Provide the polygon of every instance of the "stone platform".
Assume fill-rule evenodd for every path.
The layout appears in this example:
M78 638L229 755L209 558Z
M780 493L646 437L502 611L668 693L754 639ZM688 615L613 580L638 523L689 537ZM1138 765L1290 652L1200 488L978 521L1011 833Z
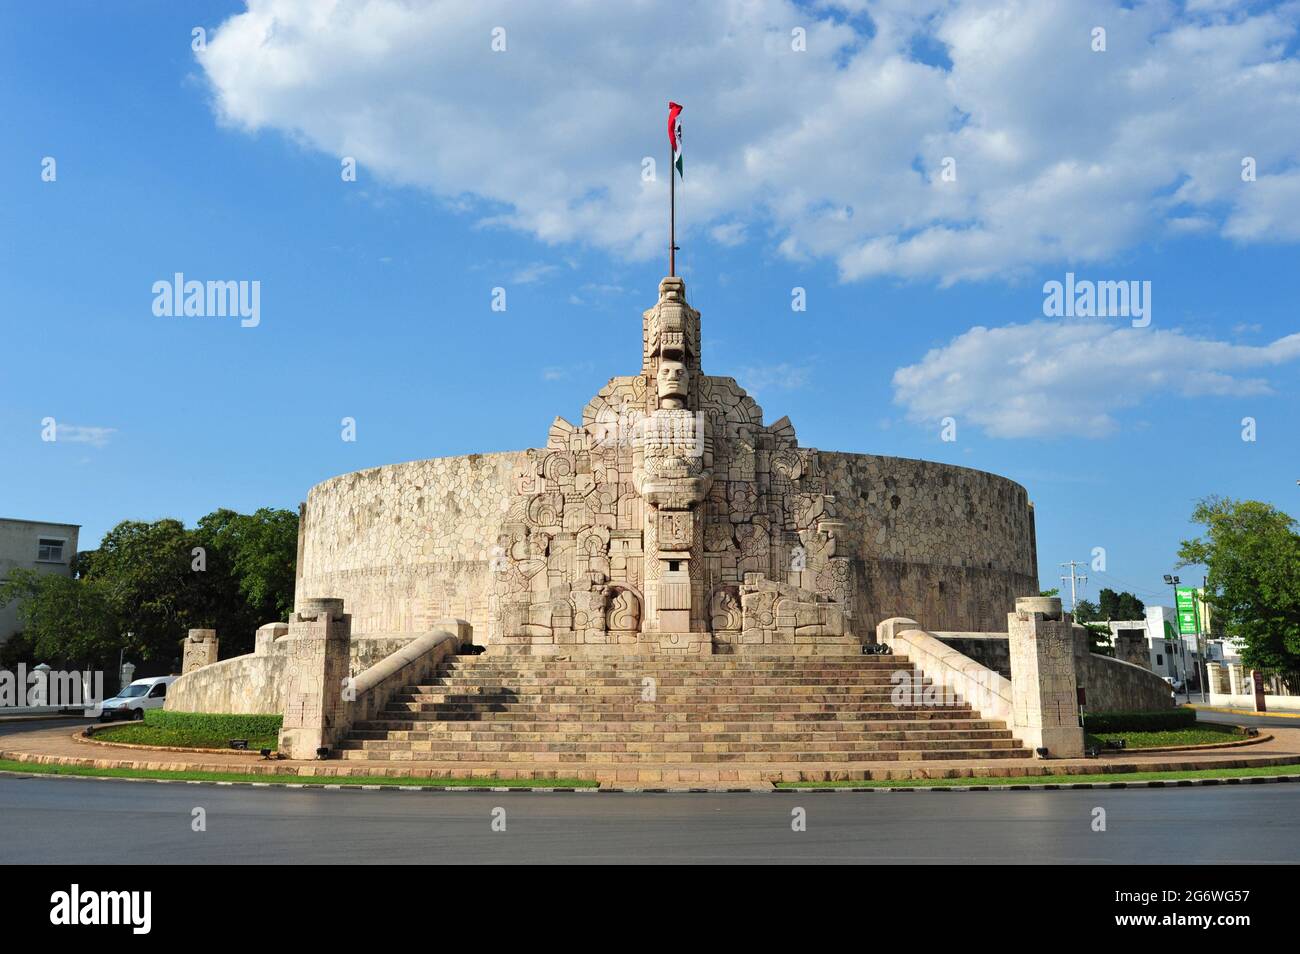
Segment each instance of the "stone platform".
M0 759L34 763L158 770L250 773L278 780L337 780L367 776L417 778L586 779L617 786L686 786L722 789L739 786L751 787L781 781L802 781L1019 777L1062 775L1115 774L1119 780L1125 773L1240 768L1300 763L1300 728L1271 729L1272 738L1251 747L1183 753L1118 753L1093 759L1050 760L1006 759L932 761L786 764L776 762L740 765L665 764L646 766L591 763L558 767L554 762L507 761L474 763L428 760L386 763L344 761L263 761L256 754L153 752L103 745L88 745L75 739L65 726L5 736L0 744Z

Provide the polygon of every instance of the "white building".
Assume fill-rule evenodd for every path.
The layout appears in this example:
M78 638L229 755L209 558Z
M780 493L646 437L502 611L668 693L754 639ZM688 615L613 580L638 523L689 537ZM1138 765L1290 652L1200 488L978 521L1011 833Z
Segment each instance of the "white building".
M71 575L71 563L77 551L79 525L0 518L0 579L6 579L15 568ZM20 629L16 601L0 608L0 645Z
M1171 677L1185 685L1190 681L1199 687L1199 661L1195 636L1179 636L1177 629L1177 613L1173 606L1147 606L1145 620L1109 621L1112 644L1118 646L1120 635L1141 632L1147 645L1148 667L1157 675Z

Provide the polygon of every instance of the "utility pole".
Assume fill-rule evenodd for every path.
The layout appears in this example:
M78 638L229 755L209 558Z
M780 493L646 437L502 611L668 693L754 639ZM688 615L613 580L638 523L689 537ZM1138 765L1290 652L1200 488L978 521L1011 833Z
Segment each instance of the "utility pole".
M1197 610L1197 651L1199 659L1198 680L1201 689L1202 703L1208 703L1207 681L1208 677L1208 661L1206 657L1209 637L1208 626L1203 626L1204 614L1202 608L1206 605L1204 599L1208 585L1208 575L1204 575L1201 589L1194 604Z
M1077 600L1077 594L1076 585L1087 583L1087 576L1076 573L1076 568L1087 565L1085 561L1071 561L1059 564L1060 566L1069 568L1069 576L1061 575L1061 583L1070 582L1071 600L1070 613L1074 613Z
M1176 627L1176 634L1179 645L1182 649L1184 689L1188 697L1188 701L1190 704L1190 685L1188 681L1185 654L1186 646L1181 633L1181 627ZM1165 583L1171 586L1174 594L1174 600L1173 607L1176 621L1178 618L1178 600L1177 595L1178 587L1181 581L1179 576L1175 575L1165 574L1163 578Z

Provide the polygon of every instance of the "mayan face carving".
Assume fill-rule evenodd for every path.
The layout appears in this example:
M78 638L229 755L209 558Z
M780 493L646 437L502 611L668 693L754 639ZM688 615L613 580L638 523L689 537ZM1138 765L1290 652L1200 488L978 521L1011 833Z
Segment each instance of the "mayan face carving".
M545 450L534 451L515 479L518 496L506 506L502 522L508 533L496 575L493 612L508 646L535 652L571 652L589 645L601 652L684 652L677 639L713 631L728 648L793 645L796 637L842 634L850 618L851 581L848 560L835 557L833 512L817 477L816 455L800 450L788 419L765 427L761 408L732 379L706 376L700 365L698 313L685 304L682 280L670 276L661 287L660 302L644 315L642 374L612 379L584 409L581 427L556 418ZM802 547L802 565L791 570L791 548Z
M685 409L689 390L689 372L682 362L675 359L665 358L660 361L657 377L659 404L660 409Z

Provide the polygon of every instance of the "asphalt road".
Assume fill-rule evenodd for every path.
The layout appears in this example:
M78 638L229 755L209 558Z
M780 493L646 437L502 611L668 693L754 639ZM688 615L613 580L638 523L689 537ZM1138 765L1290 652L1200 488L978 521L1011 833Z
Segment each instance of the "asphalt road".
M68 718L66 719L49 719L0 721L0 737L8 735L52 728L65 727L71 728L80 725L88 725L93 723L97 720L85 718Z
M963 793L631 794L466 793L330 791L0 776L0 864L120 862L128 851L132 861L194 864L337 863L810 862L1144 863L1295 862L1300 859L1300 784L1170 789ZM792 831L792 811L806 809L806 832ZM1092 831L1095 807L1106 810L1106 832ZM492 831L493 811L504 808L506 831ZM207 831L192 831L195 808L203 808Z

